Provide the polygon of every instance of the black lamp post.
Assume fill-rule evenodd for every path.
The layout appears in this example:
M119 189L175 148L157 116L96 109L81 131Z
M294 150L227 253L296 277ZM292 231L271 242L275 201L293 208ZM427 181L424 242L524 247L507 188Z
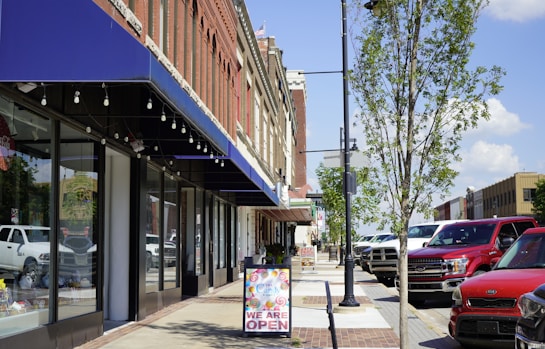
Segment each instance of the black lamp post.
M354 259L352 255L351 236L351 206L352 190L350 185L352 177L350 170L350 134L349 129L350 125L349 114L348 74L347 35L346 0L341 0L342 10L342 51L343 91L344 130L344 145L343 149L344 157L344 184L343 188L345 199L345 221L346 225L345 230L346 237L345 242L346 245L344 262L345 266L345 271L344 275L345 281L345 292L344 299L340 302L339 306L349 306L353 307L361 305L356 300L354 296L354 275L353 271L354 267Z
M352 227L351 224L351 208L352 190L356 187L355 180L350 171L350 136L349 129L350 125L349 114L348 68L347 39L346 0L341 0L342 12L342 51L343 93L344 125L344 145L343 149L344 155L344 179L345 213L346 226L345 231L346 237L345 241L346 247L346 251L344 263L345 265L345 293L344 298L338 305L345 306L355 307L360 305L356 300L354 296L354 259L352 255L351 234ZM366 9L373 10L380 0L372 0L364 5Z

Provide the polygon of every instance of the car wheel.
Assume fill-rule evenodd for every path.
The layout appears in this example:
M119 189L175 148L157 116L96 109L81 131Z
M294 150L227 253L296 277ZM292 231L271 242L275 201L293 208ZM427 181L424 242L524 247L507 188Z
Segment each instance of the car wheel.
M146 255L146 272L148 272L152 267L152 256L150 252L147 252Z
M32 260L33 261L28 261L24 266L23 272L21 275L20 283L22 278L27 278L28 283L27 287L28 286L31 288L35 288L37 284L40 275L38 267L36 261Z

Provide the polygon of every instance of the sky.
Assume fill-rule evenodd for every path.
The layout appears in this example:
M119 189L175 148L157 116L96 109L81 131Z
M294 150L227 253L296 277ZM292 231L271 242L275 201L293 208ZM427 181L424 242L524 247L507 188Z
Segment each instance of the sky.
M463 160L454 167L459 173L449 194L444 200L436 199L433 206L461 196L465 197L466 189L471 186L478 190L510 177L517 172L532 172L545 173L545 155L540 140L545 134L545 0L490 0L490 4L483 12L477 23L477 31L473 37L476 47L471 58L471 65L500 66L508 73L502 80L504 88L502 92L488 100L491 118L466 134L461 144L460 154ZM255 31L264 24L265 36L275 37L276 45L283 51L283 62L286 69L309 72L342 71L342 29L340 1L328 0L245 0L250 18ZM305 74L307 86L307 150L339 149L340 128L343 124L343 114L342 73ZM307 181L315 191L320 191L315 170L323 159L323 153L307 153ZM357 138L359 147L365 146L361 130L350 129L350 138ZM348 60L349 70L353 65L353 47L348 39ZM352 100L348 111L352 115L358 108ZM349 10L351 1L347 0Z

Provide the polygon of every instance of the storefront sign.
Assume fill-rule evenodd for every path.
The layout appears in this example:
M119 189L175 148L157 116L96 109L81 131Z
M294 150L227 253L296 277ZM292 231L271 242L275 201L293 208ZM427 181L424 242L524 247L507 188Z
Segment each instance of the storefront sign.
M244 331L246 334L250 333L269 334L273 333L282 334L291 334L291 291L290 286L291 282L290 267L270 268L263 268L245 267L244 304Z
M300 250L301 262L301 266L303 270L307 267L310 267L314 269L314 268L316 264L316 258L317 254L316 251L316 246L307 246L305 247L301 247Z

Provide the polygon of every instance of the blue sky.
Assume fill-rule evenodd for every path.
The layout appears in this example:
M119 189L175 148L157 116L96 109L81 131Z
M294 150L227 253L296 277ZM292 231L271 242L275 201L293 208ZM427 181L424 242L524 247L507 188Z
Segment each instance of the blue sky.
M483 123L464 137L461 150L462 162L456 165L459 174L447 200L465 195L466 187L471 186L480 189L523 171L545 173L545 155L540 141L545 135L545 0L490 0L490 4L480 17L473 41L477 44L470 63L487 66L498 65L504 68L508 74L502 80L504 91L488 101L492 115L491 120ZM265 24L265 36L274 36L278 47L283 51L284 66L289 70L302 70L309 72L342 70L341 14L340 1L330 0L245 0L254 30ZM307 150L339 148L339 129L343 123L342 74L315 74L306 76L307 86ZM324 155L320 153L307 153L307 181L315 190L319 190L315 170ZM360 149L364 144L360 130L354 128L349 136L359 138ZM353 65L352 53L353 49L349 41L349 68ZM356 105L351 102L350 115L356 111ZM434 205L441 204L440 199Z

